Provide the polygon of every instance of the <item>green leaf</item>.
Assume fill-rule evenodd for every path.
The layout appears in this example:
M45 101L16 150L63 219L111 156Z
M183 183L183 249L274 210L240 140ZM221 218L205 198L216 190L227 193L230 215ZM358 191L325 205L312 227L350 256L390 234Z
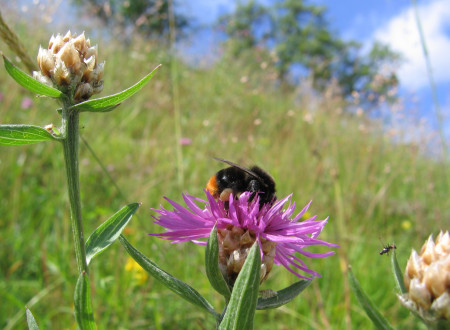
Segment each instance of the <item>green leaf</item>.
M26 315L28 327L29 330L39 330L39 328L36 321L35 321L34 317L31 312L27 307L26 310Z
M121 92L108 96L102 98L94 99L79 103L67 109L70 110L78 110L81 112L107 112L112 110L116 107L122 102L130 97L136 93L147 84L152 77L156 71L161 65L158 65L152 72L147 75L136 84Z
M219 249L218 244L217 229L218 228L214 227L210 234L205 253L205 257L206 273L209 280L213 288L218 292L225 297L226 301L229 301L231 294L230 290L219 268L219 262L218 253Z
M27 74L14 65L3 55L5 69L14 80L19 84L32 92L37 94L55 98L59 98L63 95L62 92L45 84L40 82Z
M94 320L92 307L91 300L90 290L89 279L88 275L83 271L79 276L76 284L74 297L75 317L78 327L83 330L87 329L91 329L95 330L96 326Z
M289 302L299 295L312 281L310 280L301 280L280 291L276 291L276 295L272 297L266 298L261 298L263 297L258 298L256 309L259 310L270 309L277 308Z
M258 243L254 243L240 272L233 287L231 298L223 319L218 329L253 329L253 321L257 303L260 278L261 259L259 245Z
M359 283L352 272L350 265L348 274L350 286L360 304L377 329L394 329L379 311L362 289Z
M86 244L86 260L88 265L94 256L100 253L113 243L114 243L139 207L140 203L132 203L125 206L98 227L88 238Z
M55 139L48 131L43 128L38 126L28 125L0 125L0 145L11 146L31 144Z
M403 275L397 260L395 250L393 250L393 252L391 256L391 259L392 271L396 280L396 283L398 288L402 294L408 293L407 292L403 279Z
M221 316L216 312L215 312L211 304L194 289L187 284L179 280L168 273L161 269L153 262L145 256L128 242L123 235L120 235L119 240L129 254L141 267L167 287L182 298L214 315L217 320Z

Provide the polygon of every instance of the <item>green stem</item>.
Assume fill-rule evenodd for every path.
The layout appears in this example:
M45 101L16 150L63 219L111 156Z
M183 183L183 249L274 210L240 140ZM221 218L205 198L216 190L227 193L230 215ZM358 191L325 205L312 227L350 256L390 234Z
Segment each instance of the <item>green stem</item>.
M88 268L86 260L85 241L83 231L79 181L78 153L79 145L79 113L75 111L68 112L65 108L63 111L62 126L63 133L66 137L63 141L64 156L67 178L70 207L72 229L74 237L75 250L78 268L79 273L84 272L88 273Z
M225 305L222 312L219 316L220 317L216 318L216 329L219 329L220 324L222 321L226 312L228 307L229 301L230 300L226 299Z
M176 38L175 21L173 9L173 1L169 0L168 4L169 16L169 35L171 47L170 67L171 71L172 98L173 102L174 114L176 146L177 168L177 172L178 184L180 188L184 188L184 180L183 157L180 141L182 136L181 129L181 115L179 97L179 90L178 75L177 60L175 57L175 46Z

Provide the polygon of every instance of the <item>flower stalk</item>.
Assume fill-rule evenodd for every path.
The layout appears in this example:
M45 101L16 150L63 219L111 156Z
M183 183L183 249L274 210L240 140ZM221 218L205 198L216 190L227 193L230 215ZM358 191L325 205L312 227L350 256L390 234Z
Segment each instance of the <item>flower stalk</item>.
M71 222L74 239L75 251L78 269L79 273L85 272L88 273L88 268L86 258L85 242L82 221L81 201L80 197L79 174L79 163L78 159L79 153L79 113L76 111L68 111L67 109L63 109L62 114L62 132L65 137L62 141L63 144L64 156L66 170L70 208Z

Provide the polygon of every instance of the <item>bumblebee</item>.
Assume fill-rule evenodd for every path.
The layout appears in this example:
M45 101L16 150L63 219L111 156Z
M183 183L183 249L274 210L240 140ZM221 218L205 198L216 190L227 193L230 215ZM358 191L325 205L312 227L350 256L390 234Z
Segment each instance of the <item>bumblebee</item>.
M246 168L227 160L216 158L215 159L231 166L221 170L211 177L207 183L206 188L215 199L219 199L225 202L226 208L228 205L229 195L232 194L237 197L242 193L247 191L252 193L250 200L251 202L257 193L259 197L260 208L264 204L273 204L276 200L274 179L266 172L257 166L253 166L249 169Z

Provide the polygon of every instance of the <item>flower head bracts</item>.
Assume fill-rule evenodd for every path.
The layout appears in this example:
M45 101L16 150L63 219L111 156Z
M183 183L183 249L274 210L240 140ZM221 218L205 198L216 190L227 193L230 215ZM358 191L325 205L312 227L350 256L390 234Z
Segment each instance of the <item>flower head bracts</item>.
M88 99L93 95L101 92L103 88L103 82L104 62L98 62L97 46L91 46L90 40L85 37L84 33L78 36L69 32L63 36L59 34L51 37L47 48L40 47L37 59L40 71L33 72L33 77L43 83L56 88L71 96L73 103L79 103Z
M430 328L447 328L450 323L450 236L448 231L441 231L434 241L432 234L428 239L423 246L419 253L413 249L407 264L404 276L404 282L407 293L399 296L400 300L404 306L421 316L426 321ZM430 326L436 323L445 322L446 326L438 327Z

